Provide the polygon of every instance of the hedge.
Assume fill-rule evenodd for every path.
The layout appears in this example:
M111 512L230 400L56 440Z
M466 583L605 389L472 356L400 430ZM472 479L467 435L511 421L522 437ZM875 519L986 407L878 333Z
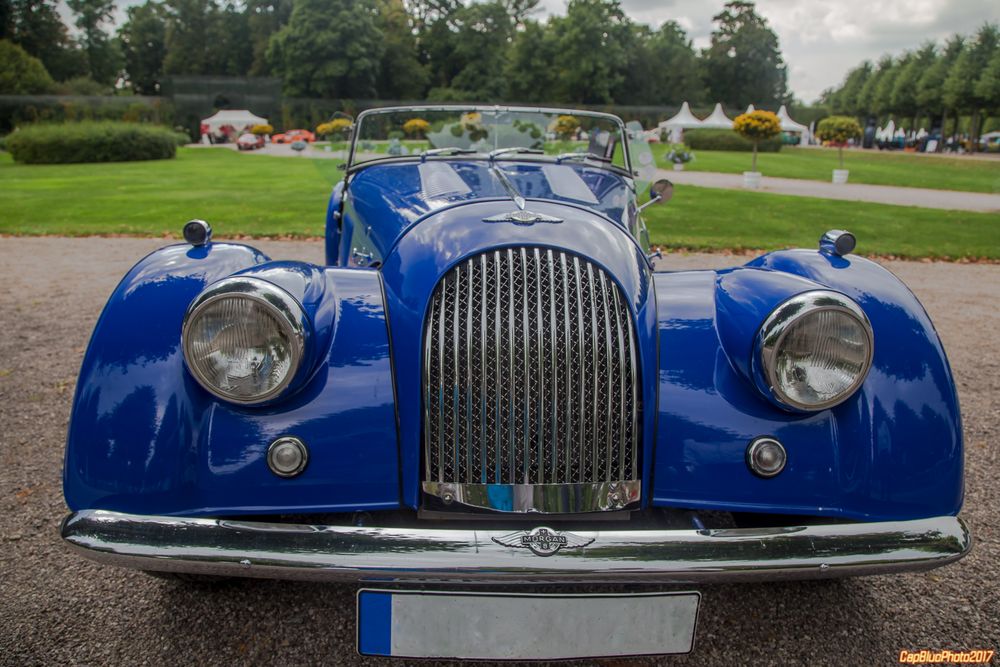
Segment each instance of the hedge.
M684 143L693 150L719 150L753 152L753 142L738 135L735 131L720 129L692 129L684 131ZM758 152L779 152L783 143L780 135L771 139L760 141L758 145Z
M6 147L15 161L28 164L108 162L165 159L175 158L178 142L177 132L161 126L120 122L83 122L79 123L31 125L21 128L6 137Z

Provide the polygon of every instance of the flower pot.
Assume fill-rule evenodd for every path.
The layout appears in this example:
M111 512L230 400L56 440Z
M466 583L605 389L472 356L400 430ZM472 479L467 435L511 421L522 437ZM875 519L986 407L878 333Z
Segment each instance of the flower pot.
M683 171L684 169L684 163L674 163L673 166L673 170L676 171Z
M744 187L748 189L759 189L760 187L762 175L760 172L755 172L750 171L746 172L743 172L744 182Z
M849 170L845 169L834 169L833 172L832 182L835 184L845 184L848 180Z

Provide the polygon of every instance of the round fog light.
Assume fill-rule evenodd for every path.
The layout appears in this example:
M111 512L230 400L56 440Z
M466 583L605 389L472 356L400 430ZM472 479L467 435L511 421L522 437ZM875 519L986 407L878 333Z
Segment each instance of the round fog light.
M301 473L307 465L308 459L308 450L302 441L294 437L283 437L276 440L268 447L267 456L267 463L273 473L282 477L293 477Z
M746 455L747 464L753 473L764 478L774 477L782 471L786 463L787 459L785 448L774 438L762 437L752 441L748 447Z

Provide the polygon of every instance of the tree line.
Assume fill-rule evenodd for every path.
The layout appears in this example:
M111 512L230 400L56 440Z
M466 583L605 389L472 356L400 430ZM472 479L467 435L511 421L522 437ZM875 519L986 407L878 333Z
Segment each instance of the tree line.
M642 105L704 104L721 102L728 107L769 106L790 102L786 68L776 35L748 0L728 1L715 17L710 46L697 51L681 25L671 20L656 28L630 20L617 0L570 0L564 14L539 21L539 0L493 0L467 3L457 0L152 0L128 8L123 23L114 26L115 0L66 0L76 29L71 33L57 12L57 0L0 0L0 35L38 61L65 92L90 93L98 91L159 95L166 78L176 75L265 76L281 78L285 96L316 98Z
M1000 30L997 25L986 23L972 36L955 35L941 44L927 42L917 49L896 56L885 55L876 64L866 60L848 72L842 84L823 93L821 100L835 112L861 117L894 118L905 123L908 129L916 129L921 120L927 122L927 129L940 126L946 134L958 131L960 117L968 117L967 129L971 137L978 138L985 118L991 115L1000 115Z

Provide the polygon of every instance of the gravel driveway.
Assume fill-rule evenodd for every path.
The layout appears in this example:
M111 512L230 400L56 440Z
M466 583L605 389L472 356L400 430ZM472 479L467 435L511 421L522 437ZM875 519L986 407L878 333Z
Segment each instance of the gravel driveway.
M67 553L57 534L64 512L60 479L65 432L76 375L89 334L107 296L131 263L165 242L154 239L0 238L0 430L0 664L285 664L354 663L354 587L251 580L209 589L191 588L92 563ZM959 383L966 430L966 517L978 541L973 554L956 565L926 573L830 582L705 586L694 654L661 662L693 665L745 663L896 664L900 649L1000 649L1000 456L1000 308L1000 266L889 261L888 266L916 290L941 332ZM273 257L321 261L321 243L265 242L258 244ZM670 255L663 264L669 268L723 266L746 260L718 255Z

